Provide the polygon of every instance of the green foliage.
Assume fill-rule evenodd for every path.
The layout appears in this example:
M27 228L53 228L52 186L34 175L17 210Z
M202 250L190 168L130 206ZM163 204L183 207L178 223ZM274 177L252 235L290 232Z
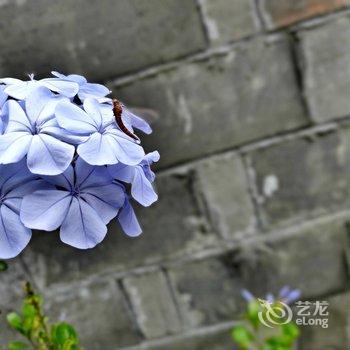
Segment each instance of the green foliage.
M272 324L272 328L269 328L260 321L261 318L267 320L266 316L269 311L259 303L258 299L252 299L247 305L246 310L240 323L234 327L231 333L231 337L237 345L239 350L293 350L296 341L300 334L298 326L292 321L285 324L278 324L278 322ZM277 310L282 306L277 302L271 305L272 309Z
M82 348L79 345L79 340L78 335L74 328L70 324L62 322L58 323L50 324L47 317L44 316L43 311L43 300L41 296L37 294L35 294L30 284L26 282L25 287L25 296L22 308L21 313L12 312L7 315L7 320L9 325L26 339L26 342L18 341L13 341L8 344L8 350L78 350Z
M8 266L6 262L5 261L1 261L0 259L0 272L6 271L8 268Z

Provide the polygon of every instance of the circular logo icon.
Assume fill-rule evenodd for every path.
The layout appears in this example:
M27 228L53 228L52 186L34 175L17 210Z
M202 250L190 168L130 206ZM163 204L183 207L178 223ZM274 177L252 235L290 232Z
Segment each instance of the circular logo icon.
M274 303L258 298L258 300L263 309L262 311L259 311L258 316L261 323L267 327L272 328L277 325L281 325L286 324L291 322L293 314L291 308L286 304L280 301Z

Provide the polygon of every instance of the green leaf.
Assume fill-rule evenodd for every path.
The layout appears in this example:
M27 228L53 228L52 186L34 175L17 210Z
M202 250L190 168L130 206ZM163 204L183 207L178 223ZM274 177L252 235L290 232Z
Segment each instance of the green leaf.
M244 348L248 348L249 345L254 338L252 334L243 326L237 326L232 330L231 335L234 341L239 345Z
M6 262L4 261L0 261L0 272L6 271L8 268L8 266Z
M300 331L297 325L293 323L287 323L289 324L282 325L282 331L285 336L290 337L288 338L292 341L298 338L300 334Z
M18 341L13 341L8 344L8 349L11 350L21 350L28 349L29 345L25 343Z
M260 325L259 316L259 312L261 311L261 307L259 303L255 298L254 300L250 301L247 306L247 311L246 316L248 320L254 327L258 327Z
M23 332L23 324L22 319L17 313L13 312L12 312L8 314L7 315L7 320L10 326L15 329L21 332Z
M76 332L74 328L70 325L66 323L60 323L53 325L51 334L52 340L54 344L63 348L64 349L71 349L71 347L67 347L70 343L74 345L78 343L78 337Z

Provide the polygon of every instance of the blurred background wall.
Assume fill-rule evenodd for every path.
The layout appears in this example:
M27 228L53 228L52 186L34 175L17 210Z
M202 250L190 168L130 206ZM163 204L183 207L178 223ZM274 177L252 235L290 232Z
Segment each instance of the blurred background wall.
M349 257L350 181L350 0L76 0L1 0L0 5L0 75L24 78L24 73L34 72L41 78L54 69L64 73L82 73L92 80L108 84L114 95L129 105L152 108L159 111L160 117L154 124L154 135L142 138L148 151L158 149L161 154L156 185L161 200L147 210L137 210L145 232L139 239L126 238L114 222L110 227L107 239L92 251L79 251L61 244L56 233L36 233L29 247L20 257L10 261L8 272L0 274L0 303L3 315L18 305L21 294L20 282L29 278L46 297L49 315L76 323L86 349L213 350L232 349L228 331L242 310L241 288L247 288L260 297L267 291L275 292L285 283L301 289L305 300L328 300L330 304L330 328L304 327L300 349L310 350L350 348L348 330L350 326ZM1 319L0 343L5 344L11 335Z

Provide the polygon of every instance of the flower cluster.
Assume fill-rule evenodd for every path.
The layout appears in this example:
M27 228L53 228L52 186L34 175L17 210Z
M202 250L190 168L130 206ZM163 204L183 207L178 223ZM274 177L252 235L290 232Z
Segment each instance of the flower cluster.
M60 228L60 237L63 242L77 248L84 249L91 248L102 241L107 232L107 224L116 216L125 233L130 236L137 236L142 232L130 202L131 197L144 206L149 206L158 199L152 185L155 176L150 167L152 163L159 160L159 152L145 153L138 139L134 134L134 127L149 135L152 131L148 123L134 114L117 101L106 97L110 92L104 85L88 83L84 77L79 75L64 75L53 71L54 78L36 80L31 75L29 82L11 78L0 79L0 258L10 258L19 254L28 243L31 237L31 229L51 231ZM117 102L121 114L117 116L114 108Z

